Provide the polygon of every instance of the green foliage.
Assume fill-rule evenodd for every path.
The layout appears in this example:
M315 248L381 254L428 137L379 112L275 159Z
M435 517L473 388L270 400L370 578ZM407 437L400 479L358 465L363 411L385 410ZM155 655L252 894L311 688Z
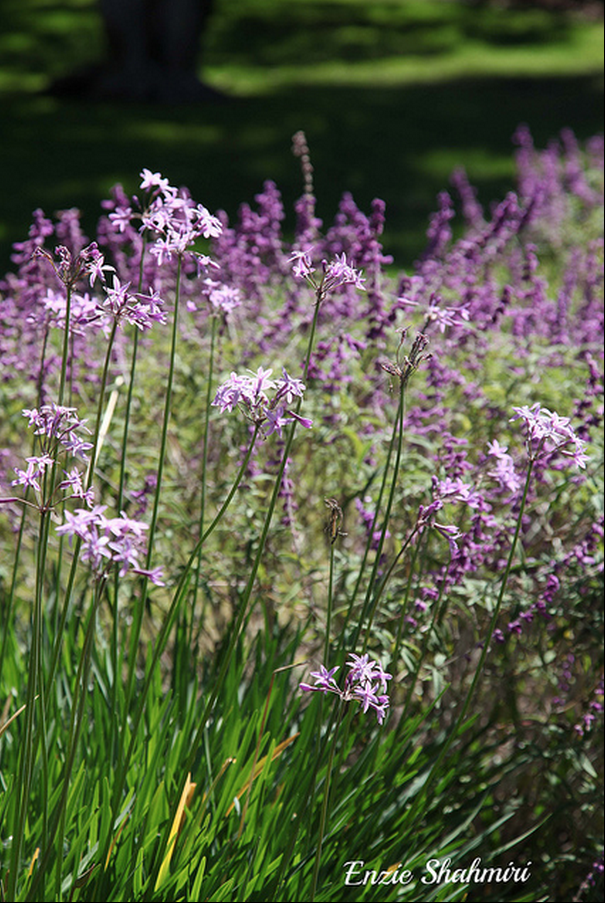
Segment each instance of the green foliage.
M50 507L41 506L12 531L3 522L0 539L9 553L0 584L0 878L3 894L15 900L197 901L520 901L572 899L592 867L601 844L602 739L583 719L602 690L602 540L591 529L602 512L603 483L601 438L592 441L586 480L562 467L541 466L510 421L511 407L535 402L567 414L587 380L587 360L573 344L528 340L505 328L456 345L435 330L433 346L440 366L451 366L447 382L423 380L425 359L382 340L351 358L341 391L310 374L303 411L316 422L313 431L263 437L243 416L204 405L209 393L242 359L253 371L267 361L250 340L250 322L234 320L216 337L216 326L181 308L179 325L143 339L131 404L120 380L98 383L100 417L113 410L96 459L97 503L135 508L135 493L161 458L163 469L155 498L162 503L152 521L153 560L165 566L166 586L89 570L78 551L49 529ZM490 495L496 548L483 535L486 557L444 590L453 555L444 536L421 522L420 509L431 502L432 480L449 476L451 448L460 449L478 487L489 483L485 449L497 439L506 442L528 481L513 502ZM342 668L352 652L376 655L392 672L389 716L383 725L354 701L299 689L318 662ZM274 370L309 358L316 329L329 337L334 318L323 318L319 291L309 294L310 320L272 349ZM568 230L546 264L550 292L558 298L573 242L597 236L596 218L578 223L573 206ZM545 619L536 618L498 644L493 630L527 614L543 599L556 563L558 584ZM459 874L477 860L480 868L518 869L526 878L473 880ZM9 384L3 440L12 448L19 430L17 401ZM471 531L473 512L444 501L443 523ZM325 534L326 498L338 498L344 516L342 533ZM356 515L355 502L367 498L381 512L370 532ZM298 509L284 509L281 488L288 460ZM484 273L506 285L518 258ZM284 298L276 290L265 298L267 319L278 315ZM80 391L93 425L97 404L90 383ZM424 589L435 590L427 611L416 605ZM366 317L352 324L355 339L366 335ZM597 899L598 886L582 888L581 900ZM128 468L123 472L125 426L129 428ZM562 703L556 696L568 671L569 685ZM110 360L111 345L104 334L98 343ZM375 368L387 355L399 368ZM409 410L425 416L416 430ZM532 235L547 249L551 235Z

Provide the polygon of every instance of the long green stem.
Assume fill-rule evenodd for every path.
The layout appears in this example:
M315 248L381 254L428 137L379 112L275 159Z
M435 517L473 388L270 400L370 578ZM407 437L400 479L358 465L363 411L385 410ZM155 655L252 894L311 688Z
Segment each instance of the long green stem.
M187 771L191 770L197 754L197 749L206 724L213 710L227 672L243 624L248 612L248 607L267 539L273 515L279 495L285 469L293 442L297 421L293 420L289 429L279 469L274 482L273 490L260 537L259 544L241 600L238 615L231 629L230 641L222 660L220 670L215 681L191 747L191 751L185 767ZM303 371L303 380L307 377L318 319L321 298L319 290L311 326ZM303 398L299 397L296 407L296 413L299 413Z
M515 530L495 607L490 622L487 634L483 643L481 655L465 698L454 724L419 794L414 801L411 817L416 816L438 777L440 773L440 767L462 727L486 660L498 619L504 595L510 574L523 519L534 461L530 459L519 512Z
M329 578L326 620L324 650L324 664L327 669L329 666L330 641L331 631L331 620L333 604L334 563L334 543L330 544L330 555Z
M182 260L179 254L177 269L175 296L168 375L165 398L154 499L149 531L146 568L151 569L152 556L159 511L159 506L167 444L168 430L171 413L172 397L178 330L178 321ZM123 721L121 733L123 737L127 735L127 722L134 686L137 659L139 652L139 643L147 597L148 580L142 579L142 597L135 609L135 617L129 640L130 651L124 704Z
M88 680L97 613L105 582L99 579L95 586L94 597L90 609L83 646L78 665L73 696L71 702L71 715L68 736L67 752L62 782L61 794L53 811L49 834L50 842L44 845L38 869L28 895L29 900L38 900L38 884L45 876L48 862L54 851L56 856L55 887L56 899L60 898L62 867L62 859L59 853L63 848L65 834L66 806L69 793L71 776L82 726L87 698L86 688Z
M408 682L408 687L399 723L396 730L399 735L405 729L414 691L430 638L439 620L441 596L444 592L445 583L443 582L441 588L439 598L434 601L431 622L428 629L424 632L421 650L417 657L414 671L406 678ZM392 661L397 662L399 657L399 641ZM400 619L400 628L402 623L403 619Z
M98 452L98 442L103 413L112 352L117 330L117 321L114 320L107 345L100 386L96 418L93 436L92 448L90 452L90 462L86 481L87 489L91 487L94 475L94 468ZM55 639L47 685L50 689L59 659L63 633L69 609L79 557L79 552L82 541L77 537L74 544L71 566L66 589L62 611Z
M231 489L221 507L192 550L175 590L170 607L158 636L144 683L138 695L137 706L129 726L131 740L125 754L117 766L112 801L114 818L117 816L128 769L134 751L138 729L145 707L147 698L157 665L164 650L181 604L187 593L192 572L199 550L217 526L235 494L246 472L255 445L259 430L257 425L247 451ZM109 835L105 840L105 847L100 861L105 861L111 840ZM125 718L128 714L128 708L125 707ZM102 883L103 875L98 877Z
M343 700L339 700L339 706L332 738L327 766L324 793L322 804L318 837L316 847L316 851L312 877L312 881L309 899L310 903L315 901L319 871L321 862L321 856L323 843L328 819L330 798L331 781L332 769L339 727L342 719L342 715L344 708Z
M379 568L396 490L403 445L403 434L405 391L407 380L401 378L400 385L400 397L394 434L397 438L394 466L384 516L383 525L380 536L361 614L356 627L351 644L352 648L356 647L365 618L370 611L366 628L366 645L374 615L377 608L377 599L372 606L372 595L378 593L376 586L376 580Z
M342 654L347 638L347 628L352 615L354 606L365 571L379 518L383 495L386 489L391 460L397 438L397 426L399 422L399 406L396 414L389 444L380 487L375 507L372 524L370 529L353 591L351 595L351 601L346 614L341 632L341 640L338 653ZM355 641L356 642L360 631L357 631Z
M121 448L119 480L118 485L117 512L122 511L125 488L127 459L128 440L136 371L138 359L139 331L135 326L133 336L129 379L126 398ZM113 708L116 717L111 719L111 736L108 744L112 754L115 754L115 744L119 721L118 693L122 682L118 679L119 667L118 659L119 637L119 587L120 581L119 572L116 568L113 591L113 615L111 655L114 679L112 692ZM147 242L147 231L143 232L139 269L137 293L141 292L143 287L144 265Z
M213 710L224 680L244 620L266 543L271 522L279 494L284 472L292 444L297 423L295 419L290 425L279 469L275 481L273 491L266 514L258 548L240 604L240 610L232 628L228 648L223 656L221 666L191 744L191 751L183 767L186 772L191 771L209 718ZM131 740L127 751L117 770L112 801L113 816L117 816L129 763L132 755L151 680L182 600L188 588L192 568L199 550L218 522L235 491L235 485L227 500L210 526L199 539L191 554L176 591L156 644L145 683L140 693L136 712L130 727ZM309 337L303 372L303 380L307 377L315 335L321 298L318 291ZM237 480L242 477L258 432L257 427ZM102 857L106 857L110 841L109 835L106 839ZM299 397L294 413L299 413L302 401ZM103 878L102 874L99 879L98 891L102 891ZM125 705L125 718L129 708ZM127 696L127 703L130 697L130 691ZM125 723L122 735L125 736Z
M42 668L42 649L41 645L43 584L48 547L49 509L44 505L41 515L38 560L30 673L27 702L26 737L24 741L23 771L19 781L21 809L20 826L13 835L17 839L14 866L11 870L11 875L17 875L17 865L25 822L27 804L38 740L42 743L42 774L45 781L48 774L46 758L47 754L45 733L46 715L45 700L50 693L60 655L61 644L75 578L80 542L76 541L64 604L55 638L46 688ZM112 347L116 326L115 321L107 348L101 384L90 466L87 483L91 486L93 469L95 459ZM33 700L39 696L40 724L37 736L33 735ZM52 494L54 482L54 469L48 480L48 493ZM47 790L42 795L45 806L48 800ZM47 813L43 811L43 825L47 825ZM63 368L63 384L65 368Z
M415 545L409 568L409 574L406 589L399 616L392 660L395 666L399 659L404 625L409 603L411 588L418 556L422 540L422 534Z
M69 355L70 327L71 305L72 287L69 283L66 287L66 307L64 333L60 379L58 395L58 406L63 405L65 389L67 368L67 363Z
M10 587L4 610L0 610L0 617L4 624L0 646L0 678L3 672L4 661L8 642L11 635L11 627L15 603L18 571L27 513L27 503L23 508L20 521L13 563ZM50 329L47 324L44 333L37 382L37 407L41 407L42 401L44 369ZM37 437L34 435L32 439L31 454L34 454ZM23 498L27 501L28 487Z
M416 525L408 536L397 554L394 558L375 591L372 607L368 619L363 646L363 651L366 651L371 633L371 628L373 621L380 599L395 568L401 558L418 532L418 525Z
M34 733L36 702L43 683L41 656L43 614L43 585L47 543L47 530L46 523L50 513L41 510L37 552L36 582L32 623L32 636L26 698L24 733L21 743L18 777L15 786L15 801L10 870L7 879L7 899L17 899L16 891L21 868L21 859L35 759L35 742Z
M210 413L215 350L218 320L218 316L212 316L211 336L206 389L206 401L203 437L202 466L201 479L200 510L198 532L200 537L203 535L206 503L206 479L208 456ZM195 611L202 564L202 544L198 551L193 590L192 611Z

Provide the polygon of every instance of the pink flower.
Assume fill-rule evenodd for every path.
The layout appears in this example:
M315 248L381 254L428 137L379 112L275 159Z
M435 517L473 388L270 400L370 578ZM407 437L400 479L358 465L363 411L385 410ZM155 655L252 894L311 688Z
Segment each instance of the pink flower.
M334 675L339 669L339 665L329 670L322 664L319 671L311 672L311 677L315 678L315 684L299 683L299 690L306 691L328 693L333 693L346 702L355 701L360 702L364 714L370 708L374 709L379 724L383 723L389 704L389 698L386 694L387 682L392 679L392 675L384 671L378 661L372 659L366 654L359 656L352 654L347 664L349 669L342 690L334 679Z
M289 262L295 262L292 268L293 274L297 279L304 279L310 276L314 271L310 250L306 250L302 251L293 251L289 259Z
M281 435L283 426L295 420L306 428L312 427L312 421L287 408L296 396L302 399L305 387L301 380L291 377L284 368L280 379L271 379L273 369L264 369L261 365L255 373L249 371L250 375L239 375L233 372L227 380L219 386L212 404L220 408L221 412L231 411L238 406L253 423L263 426L264 435L268 436L275 432Z
M585 468L588 458L585 452L585 443L576 434L570 424L569 418L563 418L536 403L531 406L513 407L514 415L510 421L521 419L524 425L528 450L533 460L541 456L549 460L557 453L571 459L577 468Z

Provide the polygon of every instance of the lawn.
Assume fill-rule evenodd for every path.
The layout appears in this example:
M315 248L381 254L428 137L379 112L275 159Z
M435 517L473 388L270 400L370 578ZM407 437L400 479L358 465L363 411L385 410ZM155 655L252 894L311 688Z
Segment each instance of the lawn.
M602 20L528 4L519 9L433 0L337 0L218 0L205 42L203 78L225 95L225 103L167 106L86 102L43 94L54 80L100 58L103 45L98 14L92 0L1 0L4 29L0 39L0 112L3 136L0 159L6 183L0 213L0 260L6 265L11 242L24 237L36 206L50 212L73 204L82 210L90 232L94 229L101 197L119 180L133 191L137 174L144 166L167 173L175 184L185 184L213 210L224 209L233 217L240 202L250 202L268 177L278 182L289 211L302 186L290 152L292 134L303 128L312 149L320 215L331 220L343 191L351 191L364 210L375 196L386 200L388 225L384 243L401 265L411 263L422 248L427 220L454 167L464 165L484 204L501 197L512 177L511 138L520 122L528 123L540 147L567 126L582 140L603 130Z

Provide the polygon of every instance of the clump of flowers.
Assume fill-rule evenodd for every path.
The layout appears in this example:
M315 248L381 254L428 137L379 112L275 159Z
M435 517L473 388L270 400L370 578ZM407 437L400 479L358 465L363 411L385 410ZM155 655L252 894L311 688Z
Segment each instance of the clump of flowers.
M364 714L370 708L374 709L379 724L383 723L389 704L389 697L386 692L389 680L393 677L390 673L385 672L379 662L370 658L367 654L360 656L351 653L347 664L349 671L345 678L343 689L339 686L334 678L334 674L339 670L339 666L328 669L322 664L319 671L311 672L311 676L315 679L314 685L299 683L299 689L303 691L315 691L325 693L334 693L345 702L357 701L361 704Z
M120 576L124 576L129 570L136 574L148 577L156 585L163 585L160 568L149 570L141 567L140 560L145 553L144 535L149 525L128 517L122 512L119 517L109 518L105 516L106 506L96 505L91 510L81 509L65 513L65 522L56 528L57 534L80 538L81 544L81 557L83 561L88 561L93 571L100 577L106 576L112 565L118 565Z
M76 413L76 409L51 403L32 409L24 409L22 413L28 420L28 425L34 427L34 434L38 436L44 453L54 454L53 449L61 446L70 454L75 457L80 457L87 461L86 452L92 448L92 444L84 440L80 434L84 432L89 433L85 420L81 420Z
M313 247L300 251L293 251L290 258L293 265L292 271L296 279L306 279L319 296L323 297L337 288L346 285L352 285L359 290L365 290L364 279L359 271L350 265L345 253L335 255L332 260L322 259L322 276L320 281L313 275L316 269L313 263Z
M194 204L192 200L174 187L159 173L154 173L144 168L141 173L141 189L150 193L148 205L139 215L142 221L142 228L157 236L149 252L157 258L159 265L164 259L170 260L173 254L181 255L195 244L198 238L218 237L222 230L222 223L201 204ZM109 215L109 219L118 231L124 231L136 215L131 207L118 207ZM211 261L204 255L197 255L201 262L205 265Z
M218 389L212 405L220 408L221 412L230 411L237 407L243 411L246 417L258 426L263 426L264 435L268 436L275 432L281 436L283 427L288 423L296 421L306 428L313 426L310 419L302 417L290 408L295 398L302 399L306 386L301 380L290 376L284 368L282 377L276 380L271 379L272 370L259 367L256 373L248 372L252 375L239 375L234 372Z
M558 453L570 459L576 467L582 469L586 467L587 457L585 453L585 442L578 437L570 424L570 420L541 407L538 402L531 406L514 407L515 414L510 420L521 419L524 423L527 448L531 458L535 460L539 457L546 463L550 465L554 456Z
M83 437L90 432L86 426L86 422L77 416L76 409L52 403L31 409L24 409L22 413L28 420L29 427L33 427L39 447L39 454L27 456L27 469L14 467L16 477L11 481L11 486L22 486L25 491L32 489L36 499L35 503L25 499L5 498L0 501L7 502L20 501L32 507L47 511L54 505L55 488L50 478L61 454L71 458L77 458L88 462L88 453L93 444ZM74 465L69 471L64 470L64 478L56 488L71 493L64 498L79 498L89 506L93 505L94 494L92 488L84 486L84 474Z

